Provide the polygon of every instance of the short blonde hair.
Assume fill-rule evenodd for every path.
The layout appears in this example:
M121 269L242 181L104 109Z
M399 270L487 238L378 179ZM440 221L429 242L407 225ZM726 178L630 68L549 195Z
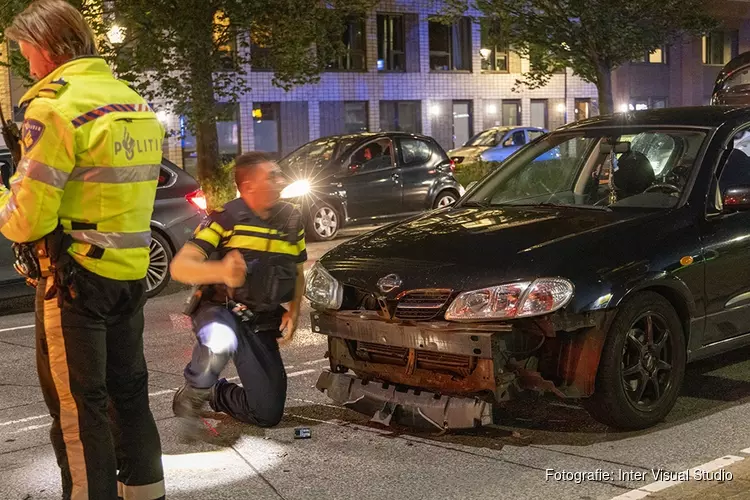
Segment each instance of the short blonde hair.
M22 12L15 17L10 27L6 29L5 34L9 39L16 41L24 41L47 51L55 62L61 63L69 59L82 56L94 56L98 55L93 31L86 21L81 13L65 0L35 0Z

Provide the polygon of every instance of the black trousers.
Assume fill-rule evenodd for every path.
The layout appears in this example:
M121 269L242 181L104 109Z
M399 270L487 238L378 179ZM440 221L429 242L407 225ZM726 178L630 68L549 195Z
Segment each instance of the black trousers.
M194 347L192 359L185 368L184 373L187 383L195 388L207 388L215 385L210 405L216 412L223 412L240 421L263 427L277 426L283 415L287 389L287 376L280 353L278 343L280 318L270 322L271 326L256 333L252 332L247 323L241 322L231 311L220 305L210 305L199 310L192 320L198 342ZM219 377L230 358L234 360L242 387Z
M149 407L148 392L148 374L143 349L145 281L128 282L105 279L76 265L75 283L77 295L60 306L56 297L45 301L45 294L52 286L52 279L42 280L37 288L36 303L36 336L37 368L43 395L53 421L50 433L53 446L61 472L64 499L103 500L127 499L150 500L164 498L165 492L159 433Z

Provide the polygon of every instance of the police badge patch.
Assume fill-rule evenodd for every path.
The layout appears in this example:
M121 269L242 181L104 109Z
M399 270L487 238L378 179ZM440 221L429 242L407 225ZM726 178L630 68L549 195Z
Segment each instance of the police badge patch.
M31 119L27 119L23 122L22 129L22 143L25 153L29 151L37 144L45 129L45 125L37 120Z

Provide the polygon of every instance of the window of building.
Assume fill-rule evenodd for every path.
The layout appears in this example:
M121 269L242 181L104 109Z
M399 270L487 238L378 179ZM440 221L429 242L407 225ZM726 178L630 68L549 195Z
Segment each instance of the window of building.
M361 18L351 18L347 21L345 29L342 35L342 40L346 52L328 65L328 70L355 71L362 71L366 69L365 28L365 20Z
M380 101L380 125L381 131L401 131L415 133L421 133L422 126L421 109L421 101Z
M521 102L518 100L503 100L502 105L502 125L509 126L520 126L521 120Z
M585 99L575 98L575 121L587 119L591 116L591 99Z
M652 97L648 98L637 98L631 99L628 106L629 110L633 111L637 111L651 109L659 109L667 107L667 98L659 97Z
M218 57L218 67L222 70L231 70L235 68L236 62L237 47L236 34L230 23L229 17L219 10L214 15L214 33L213 31L215 49Z
M217 128L218 144L220 157L223 162L227 163L234 159L240 152L239 107L237 104L225 103L220 103L216 106L220 114L216 124ZM192 175L197 175L197 150L196 137L187 127L187 122L184 116L180 118L180 130L182 138L181 143L183 154L183 168Z
M254 27L249 34L250 38L250 59L252 71L265 71L270 70L272 66L270 60L270 49L268 45L271 39L268 32L259 27Z
M499 45L492 35L489 25L485 22L480 22L481 32L481 45L480 52L482 64L481 71L496 72L509 72L509 57L507 45Z
M377 14L378 55L377 66L379 71L406 71L405 50L405 30L404 15Z
M255 150L269 153L279 155L281 151L280 128L280 103L276 102L256 102L253 106L252 114L253 124L253 129Z
M733 58L738 55L739 45L739 34L737 30L732 31L718 31L712 32L703 37L702 49L703 57L703 63L707 65L723 65Z
M464 146L473 135L472 105L471 101L453 101L453 148Z
M368 101L322 101L319 103L320 117L320 126L321 136L326 136L357 133L368 131Z
M429 21L429 38L430 68L434 70L445 71L471 70L471 22L469 18L461 18L458 22L449 25L434 21Z
M638 63L661 64L667 64L667 47L660 47L651 52L644 53L641 57L634 59L633 62Z
M532 99L530 105L531 119L530 123L532 127L547 129L548 127L548 101L545 99Z

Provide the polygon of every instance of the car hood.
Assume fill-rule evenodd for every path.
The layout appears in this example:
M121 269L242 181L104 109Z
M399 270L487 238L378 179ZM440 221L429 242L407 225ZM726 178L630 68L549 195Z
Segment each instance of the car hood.
M473 208L451 208L430 212L399 223L394 223L351 240L326 253L319 261L334 277L345 283L377 293L376 284L379 278L395 272L403 281L402 289L448 287L454 290L480 288L506 282L544 276L580 276L587 272L604 272L617 266L621 256L611 260L605 253L625 248L634 231L642 230L643 218L655 217L639 211L621 210L609 212L571 208L539 207L514 207L489 209ZM575 256L585 255L585 265Z
M484 151L488 149L488 147L482 146L473 146L471 147L464 147L449 151L448 154L449 157L459 156L462 157L472 157L477 156Z

